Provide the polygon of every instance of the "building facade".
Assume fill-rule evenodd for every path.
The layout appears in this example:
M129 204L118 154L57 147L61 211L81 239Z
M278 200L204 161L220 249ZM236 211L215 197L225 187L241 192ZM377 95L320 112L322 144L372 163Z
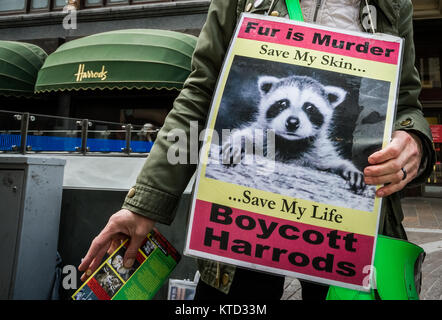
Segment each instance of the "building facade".
M172 30L198 36L205 20L210 0L2 0L0 4L0 39L28 42L40 46L50 55L62 44L78 38L107 31L139 28ZM110 121L137 122L143 123L148 119L160 126L178 92L156 90L148 92L109 92L91 95L83 92L71 92L54 95L47 95L36 103L36 111L47 114L54 114L71 117L88 118ZM416 50L416 64L421 76L423 87L421 98L425 115L432 126L438 158L434 174L422 192L441 194L442 182L442 172L440 161L442 155L440 151L442 126L442 95L441 74L442 36L439 32L442 28L442 0L412 0L414 7L415 38ZM7 100L2 100L2 108L24 111L29 103Z

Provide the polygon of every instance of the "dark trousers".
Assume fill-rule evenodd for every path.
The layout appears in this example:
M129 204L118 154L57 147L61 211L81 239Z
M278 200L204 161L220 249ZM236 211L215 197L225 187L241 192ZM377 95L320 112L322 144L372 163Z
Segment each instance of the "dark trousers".
M275 300L280 300L284 291L284 277L245 269L237 268L233 281L228 294L225 294L200 280L197 286L194 300L198 301L211 300L264 300L268 301ZM313 283L305 281L300 281L302 288L302 300L325 300L328 290L328 286Z

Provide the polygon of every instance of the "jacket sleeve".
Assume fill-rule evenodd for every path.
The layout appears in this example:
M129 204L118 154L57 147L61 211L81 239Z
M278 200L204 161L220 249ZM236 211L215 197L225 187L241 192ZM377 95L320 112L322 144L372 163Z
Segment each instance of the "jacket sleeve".
M181 92L174 102L173 108L166 118L165 122L158 135L154 145L139 175L133 188L135 192L130 192L124 201L123 208L144 216L161 223L170 224L174 218L174 214L179 198L187 185L196 168L195 161L191 161L190 152L196 152L190 149L190 123L197 123L198 133L204 128L217 78L221 67L236 24L236 15L237 1L213 0L209 8L207 19L200 34L192 60L192 71L185 83ZM186 141L180 141L180 145L184 142L187 163L172 164L168 159L168 153L171 147L179 143L168 137L169 132L173 137L177 133L182 133L177 136Z
M421 84L419 74L415 66L415 49L413 37L413 26L412 22L413 8L411 1L407 0L401 2L398 25L399 36L404 38L404 44L403 61L398 102L398 108L395 123L395 130L404 130L409 131L415 134L421 139L423 148L423 156L420 170L421 172L409 185L416 185L424 183L431 173L435 162L435 153L431 131L428 122L423 116L422 107L418 99L421 89Z

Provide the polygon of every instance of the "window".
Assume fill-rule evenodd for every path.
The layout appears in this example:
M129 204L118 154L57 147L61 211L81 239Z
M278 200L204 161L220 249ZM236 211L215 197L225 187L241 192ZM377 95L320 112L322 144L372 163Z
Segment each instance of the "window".
M54 3L54 7L57 8L62 8L67 5L68 1L69 0L55 0Z
M26 4L27 6L26 0L4 0L0 1L0 12L25 12L26 10Z
M76 2L79 9L111 6L116 5L135 5L144 3L163 2L169 2L174 0L0 0L0 15L19 14L24 13L55 10L56 11L62 10L68 3L72 4Z
M103 0L86 0L85 3L85 7L92 7L103 6Z
M440 61L439 57L429 57L425 58L419 58L419 69L422 82L422 88L441 88L441 82Z
M31 3L31 10L40 10L49 9L49 0L32 0Z
M160 0L132 0L132 3L135 4L143 3L152 2L159 2L162 0L158 1ZM161 2L167 2L171 0L169 0L164 0Z
M129 1L127 0L107 0L106 3L109 4L116 4L129 3Z

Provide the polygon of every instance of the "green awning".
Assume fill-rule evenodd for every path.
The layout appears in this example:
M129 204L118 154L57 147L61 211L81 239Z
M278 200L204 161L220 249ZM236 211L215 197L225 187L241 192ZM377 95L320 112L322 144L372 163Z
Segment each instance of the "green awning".
M191 70L191 58L196 44L197 38L191 35L166 30L146 29L129 29L101 33L74 40L64 44L48 57L38 76L35 92L43 92L73 90L104 89L181 89Z
M33 95L38 72L42 66L47 56L43 49L35 45L27 43L11 41L4 41L0 40L0 95L7 96L29 96Z

